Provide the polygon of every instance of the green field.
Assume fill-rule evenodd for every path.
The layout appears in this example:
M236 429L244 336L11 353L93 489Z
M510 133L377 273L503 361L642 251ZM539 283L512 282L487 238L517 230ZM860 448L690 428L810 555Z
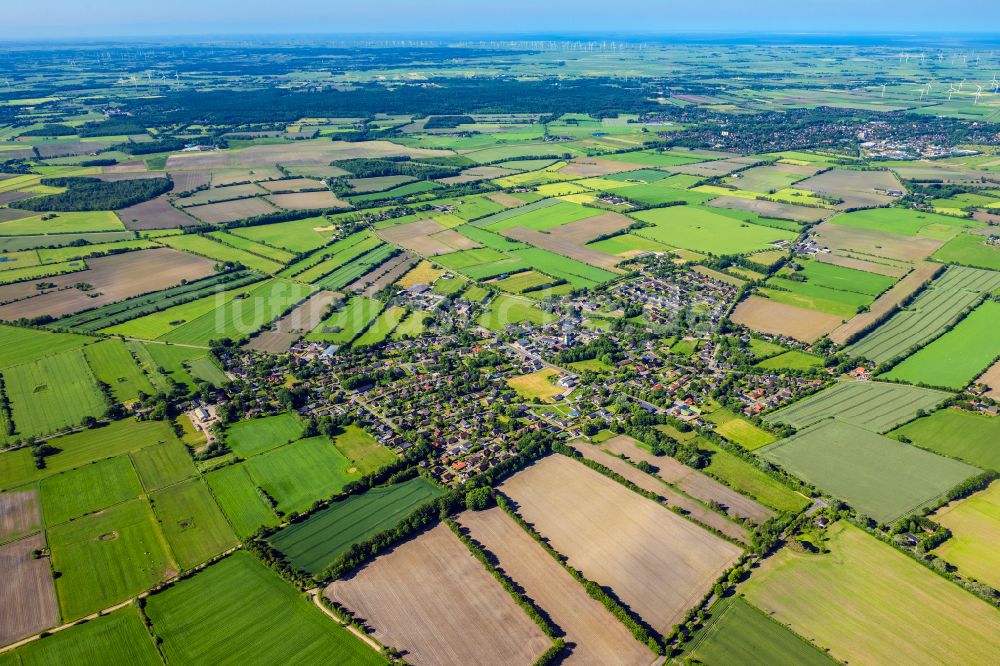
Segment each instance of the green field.
M325 615L291 586L248 554L237 552L194 576L148 599L146 611L153 624L153 631L163 639L162 648L168 662L182 664L238 663L242 664L313 663L338 664L382 664L386 660Z
M156 392L151 382L136 363L125 343L120 340L104 340L84 348L84 354L96 378L109 386L112 394L116 400L123 403L136 400L140 393L153 396Z
M1000 587L1000 551L995 547L1000 540L1000 483L993 482L988 488L969 497L951 504L936 513L932 519L952 531L952 537L934 550L934 554L957 566L962 575L980 580L996 589Z
M229 233L248 239L255 242L285 249L294 252L307 252L323 246L328 240L331 232L317 232L316 228L327 228L331 225L327 219L319 217L305 219L266 225L252 226L232 229Z
M156 649L153 638L145 627L138 611L133 605L93 620L50 635L43 640L33 641L13 651L0 655L0 662L6 666L47 666L53 664L71 664L75 666L160 666L162 661Z
M529 267L569 282L573 286L579 288L583 287L592 288L616 278L618 274L542 249L533 247L512 251L510 255L520 260L525 267ZM471 273L472 277L478 277Z
M160 489L196 475L196 468L185 447L175 439L141 449L131 454L132 460L144 488L148 492Z
M1000 246L987 244L985 236L969 234L959 234L932 254L931 258L943 262L1000 271Z
M803 428L827 418L832 417L875 432L884 432L915 417L919 410L930 410L950 396L945 392L891 383L843 381L835 384L829 388L804 398L765 417L764 421L785 423L797 428Z
M997 444L1000 440L1000 418L984 416L955 409L943 409L904 425L889 434L894 437L906 437L915 445L949 457L954 458L983 469L990 469L1000 472L1000 448Z
M188 569L205 561L236 545L236 537L203 481L197 478L176 484L150 495L150 502L172 553L178 564L184 569Z
M797 350L791 350L766 359L758 363L756 367L765 369L778 370L788 369L795 370L808 370L823 367L824 361L822 357Z
M712 452L710 463L704 470L736 490L752 497L761 503L776 510L796 513L810 504L810 499L794 491L748 462L706 439L699 439L698 447Z
M703 628L686 647L684 656L705 664L739 664L743 666L802 665L830 666L836 662L823 652L782 625L739 597L728 597L715 603L710 610L711 616Z
M399 324L407 312L405 308L395 306L391 306L382 312L379 316L374 319L365 332L356 339L352 344L356 347L361 347L379 344L385 340Z
M55 215L50 219L43 221L42 214L0 223L0 236L12 236L46 234L77 233L124 230L124 226L121 221L112 211L96 211L94 212L62 212Z
M362 475L366 475L381 468L397 459L396 454L378 442L364 430L354 425L348 425L343 427L342 431L334 436L334 445L352 464L353 468Z
M608 188L607 191L642 206L656 206L671 202L683 202L687 204L698 204L706 202L714 198L714 195L696 191L671 187L668 181L658 181L651 184L628 185L619 187Z
M247 285L202 297L185 303L172 306L164 310L146 315L99 330L100 334L119 335L129 338L138 338L146 340L155 340L188 322L195 320L204 315L208 315L235 298L247 294L261 284L270 284L270 280L254 285Z
M47 525L51 526L97 511L140 495L142 489L130 459L126 455L103 460L69 471L54 475L42 480L39 486L44 519Z
M796 274L803 276L809 283L827 288L864 294L874 297L882 293L896 282L895 278L813 260L800 260L803 269Z
M0 488L6 489L43 478L99 460L166 442L177 444L178 439L166 421L136 421L131 418L113 422L103 427L85 430L48 441L58 452L46 458L46 467L40 470L36 467L30 449L24 448L0 453Z
M440 495L442 491L425 478L419 477L402 483L371 489L360 495L353 495L330 506L311 516L307 520L289 525L267 539L275 548L285 554L292 565L313 575L319 575L329 564L353 545L394 526L413 510Z
M134 500L116 506L102 512L51 528L47 532L53 569L61 574L55 580L63 620L72 620L111 606L151 587L175 570L148 504L142 500Z
M341 490L347 482L361 477L357 471L350 472L354 465L325 437L314 437L289 444L250 459L245 463L250 476L277 502L277 509L285 513L307 510L316 500L329 498Z
M706 418L716 425L715 432L729 440L749 450L753 450L774 442L777 438L773 435L727 409L723 408L708 414Z
M801 553L785 547L757 570L743 588L748 601L819 646L829 648L834 658L854 664L944 663L985 664L1000 650L1000 616L990 605L853 526L840 521L829 528L826 546L833 552L823 555Z
M909 236L924 236L940 239L948 239L960 232L961 228L979 227L983 224L972 220L894 207L855 211L836 216L831 222L841 225L861 228Z
M162 243L175 249L187 251L220 262L238 263L253 270L273 274L280 270L284 266L280 262L222 243L210 237L194 234L182 234L158 239Z
M360 296L354 296L342 308L332 314L306 336L306 340L327 342L337 344L348 344L378 315L384 305L381 301ZM448 282L458 282L456 279Z
M774 343L755 338L750 338L749 343L750 351L758 358L769 358L787 352L786 348Z
M796 237L796 233L755 224L720 213L718 209L695 206L673 206L634 213L633 217L655 225L635 231L636 235L681 248L718 255L746 254L768 248L770 243L781 240L791 240ZM754 215L743 213L746 218L752 219Z
M771 300L806 309L832 314L846 320L854 316L860 307L869 305L874 299L870 296L850 291L833 289L809 282L801 282L779 277L770 277L760 291Z
M554 316L541 310L531 303L502 294L495 297L490 303L486 312L481 315L477 323L482 326L493 331L502 331L507 325L527 322L538 324L542 324L555 320Z
M290 443L301 438L303 431L303 425L296 416L290 413L283 413L277 415L244 421L231 425L226 431L226 442L234 452L244 458L264 452L282 445Z
M626 257L647 252L665 252L670 250L670 246L630 233L625 233L603 240L588 244L587 247L613 255Z
M288 251L253 241L240 235L236 235L228 232L219 231L206 234L217 241L255 255L261 256L271 260L276 261L282 264L286 264L296 258L296 254Z
M1000 337L996 334L1000 327L1000 302L990 300L985 302L970 313L952 329L900 363L883 375L887 379L960 389L977 377L1000 356Z
M847 423L831 419L805 429L760 451L764 458L822 490L851 504L857 511L883 523L889 523L902 516L909 515L934 502L963 480L978 473L977 468L896 441Z
M205 479L218 502L238 535L242 538L249 536L262 526L272 526L278 523L279 519L257 488L257 484L251 479L244 464L226 466L205 475Z
M144 349L149 355L151 360L160 370L180 384L190 387L194 387L197 380L204 381L216 387L220 386L228 380L216 361L205 350L171 345L151 343L133 343ZM137 356L141 353L136 350Z
M17 364L22 364L34 361L48 355L53 355L66 351L72 350L93 342L93 338L74 334L55 333L0 324L0 369Z
M56 432L78 424L87 416L100 417L105 412L106 406L93 374L81 350L70 350L21 365L9 367L2 372L17 433L23 436L35 436Z

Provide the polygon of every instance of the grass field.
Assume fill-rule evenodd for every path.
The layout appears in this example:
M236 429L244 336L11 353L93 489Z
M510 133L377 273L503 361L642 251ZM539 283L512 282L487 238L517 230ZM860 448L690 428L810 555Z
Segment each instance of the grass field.
M770 243L780 240L793 240L796 233L755 224L743 219L756 217L750 213L737 213L744 218L738 218L719 213L720 209L711 209L698 206L674 206L637 212L632 216L655 226L636 230L636 235L681 248L718 255L744 254L766 249Z
M277 261L225 244L209 237L193 234L184 234L164 237L158 240L166 245L175 249L186 251L220 262L240 263L248 268L265 273L275 273L281 269L283 265Z
M766 359L758 363L757 367L765 369L780 370L784 369L799 370L806 370L823 367L824 361L822 357L797 350L791 350Z
M995 547L1000 540L1000 483L994 482L987 489L945 507L932 516L932 519L952 531L952 536L933 552L957 567L964 576L976 578L996 589L1000 587L1000 551Z
M93 338L81 335L49 332L5 325L0 325L0 369L13 365L26 363L40 359L41 357L75 349L92 342Z
M352 464L352 470L364 475L368 474L381 468L397 459L396 454L388 448L382 445L364 430L354 425L348 425L343 427L342 431L334 436L334 445Z
M239 536L245 538L263 526L272 526L278 523L279 519L268 503L257 489L257 483L249 476L245 464L227 465L209 473L204 477L216 499Z
M383 306L382 302L361 296L354 296L342 308L332 314L306 336L306 340L327 342L337 344L346 344L351 342L379 313Z
M873 299L868 295L826 287L808 282L800 282L780 277L771 277L760 291L771 300L805 309L831 314L846 320L855 315L860 307L869 305Z
M413 510L440 495L442 491L425 478L419 477L402 483L371 489L364 493L337 502L313 515L307 520L289 525L267 539L275 548L285 554L291 564L313 575L317 575L352 545L394 526Z
M911 514L932 503L961 481L980 472L977 468L898 442L845 422L829 419L761 450L764 458L836 497L842 498L858 511L884 523L889 523L902 516Z
M811 260L801 260L803 269L796 272L807 279L808 283L832 289L859 293L874 297L879 295L894 284L896 280L891 277L840 266L834 264Z
M304 510L320 499L325 499L340 491L348 481L360 478L361 474L349 471L354 466L326 437L314 437L295 442L252 458L245 463L252 479L272 497L276 500L278 510L287 513Z
M507 383L512 388L524 399L530 401L538 398L544 401L551 402L553 397L562 393L564 389L555 385L550 379L559 375L559 371L553 368L544 368L536 372L511 378Z
M820 665L832 666L836 662L823 652L741 598L729 597L716 602L710 609L710 618L702 629L686 647L684 656L704 664L739 664L749 666L769 666L773 664Z
M715 431L727 439L749 450L753 450L774 442L777 438L773 435L727 409L723 408L710 413L706 418L716 425Z
M103 340L97 343L84 348L84 354L96 378L108 385L114 398L120 402L127 402L138 399L140 392L153 396L156 392L150 381L133 358L125 343L120 340Z
M330 231L320 232L315 229L325 229L330 226L328 221L321 217L317 217L266 225L260 225L233 229L228 233L248 239L255 242L285 249L294 252L307 252L323 246L329 240Z
M193 387L196 380L204 381L216 387L220 386L228 380L216 361L205 350L161 344L144 343L132 343L140 346L150 358L157 368L180 384ZM142 356L141 352L136 348L137 356Z
M478 320L478 324L493 331L501 331L508 325L526 322L541 324L555 320L555 316L540 309L530 302L500 294L491 301L486 312L482 314Z
M905 359L883 375L888 379L960 389L977 377L1000 356L1000 338L996 337L1000 325L1000 302L990 300L985 302L970 313L952 329L923 348Z
M185 447L175 439L144 448L134 452L131 457L144 489L148 492L160 489L196 475L196 468Z
M699 447L712 452L709 464L703 471L721 480L734 489L752 497L762 504L778 511L797 512L806 507L810 502L806 497L794 491L748 462L707 440L699 439Z
M22 436L34 436L55 432L80 423L85 416L97 417L103 415L106 408L105 400L98 389L95 378L81 350L71 350L5 369L3 375L17 432Z
M124 226L121 221L112 211L94 211L92 212L63 212L55 214L51 219L43 221L41 214L10 221L0 223L0 236L13 236L43 234L79 233L123 230Z
M984 236L969 234L959 234L932 254L931 258L943 262L1000 271L1000 250L997 246L988 244Z
M146 608L156 634L163 639L162 649L170 663L231 663L254 664L293 663L370 664L386 663L383 658L328 617L283 580L246 553L237 552L193 577L149 599Z
M276 415L244 421L234 424L226 430L226 442L234 452L244 458L264 452L282 445L290 443L301 438L303 431L303 425L296 416L290 413L284 413Z
M875 208L877 209L855 211L837 216L833 221L839 225L857 227L908 236L923 236L939 239L948 239L967 227L978 227L982 224L971 220L900 208Z
M827 418L832 417L875 432L884 432L915 417L919 410L929 410L949 397L948 393L935 390L890 383L843 381L822 391L806 397L765 417L764 421L786 423L796 428L803 428Z
M107 615L53 634L45 639L31 642L11 652L0 655L0 664L7 666L43 666L51 664L72 664L76 666L160 666L162 661L157 651L152 637L144 625L137 608L130 606Z
M891 432L890 436L907 438L917 446L960 460L983 469L990 469L1000 472L1000 448L997 444L1000 440L1000 418L984 416L954 409L942 409L930 415L906 424Z
M359 347L373 345L382 343L400 323L407 312L405 308L395 306L391 306L382 312L379 316L374 319L365 332L355 339L353 343L354 347Z
M988 604L851 525L841 522L829 528L828 555L802 554L786 548L765 562L744 587L747 600L801 635L830 650L834 658L854 664L873 663L945 663L986 664L1000 649L1000 616Z
M43 513L47 526L55 525L136 497L142 492L138 477L128 456L120 456L100 461L46 478L39 484Z
M61 574L55 581L63 619L72 620L115 604L150 587L175 571L148 504L141 499L121 504L102 512L49 529L47 533L50 546L53 569Z
M192 479L171 486L150 495L150 501L171 551L178 564L185 570L204 562L236 544L236 537L203 481L199 479Z

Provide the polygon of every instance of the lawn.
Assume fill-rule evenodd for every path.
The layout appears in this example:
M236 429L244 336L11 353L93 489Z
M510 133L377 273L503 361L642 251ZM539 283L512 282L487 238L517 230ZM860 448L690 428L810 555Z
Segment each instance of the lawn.
M248 554L238 552L194 576L148 599L146 611L153 624L153 631L163 639L162 648L168 662L183 664L237 663L241 664L314 663L339 664L382 664L386 660L356 638L307 600L293 587Z
M137 364L123 341L115 339L101 341L83 348L84 354L96 378L109 386L112 394L116 400L123 403L136 400L140 393L153 396L156 392L150 381Z
M793 370L807 370L824 367L824 359L818 355L812 354L798 350L791 350L766 359L758 363L757 367L765 369L778 370L788 369Z
M798 512L810 504L810 499L797 493L748 462L707 440L699 439L699 448L710 450L712 454L709 465L703 470L740 492L748 495L765 505L779 511Z
M414 510L441 495L442 491L425 477L418 477L405 482L371 489L361 495L353 495L330 506L313 515L307 520L289 525L267 539L272 546L286 555L292 565L313 575L318 575L332 562L352 545L393 527Z
M283 413L278 415L242 421L232 425L226 430L226 442L234 452L244 458L264 452L282 445L301 439L303 431L303 425L296 416L290 413Z
M900 363L883 375L887 379L938 386L955 389L960 389L977 377L1000 356L1000 338L996 335L1000 327L1000 302L988 300L971 312L952 329Z
M743 587L747 600L803 636L831 650L831 657L853 664L949 663L976 664L991 661L984 656L1000 652L1000 616L990 605L853 526L840 522L829 528L827 546L833 552L825 555L806 554L785 547L761 566Z
M99 417L103 415L106 409L105 401L81 350L71 350L5 369L3 376L17 432L20 436L36 436L59 431L68 427L77 425L87 416Z
M707 419L716 425L715 432L748 450L753 450L774 442L778 439L773 435L734 413L728 409L722 408L707 415Z
M915 417L919 410L929 410L950 397L948 393L935 390L881 382L842 381L824 390L806 397L765 417L764 421L786 423L796 428L802 428L827 418L833 417L876 432L884 432Z
M748 254L755 251L767 249L769 244L781 240L791 240L796 237L796 233L750 223L742 219L719 213L719 209L711 209L698 206L672 206L633 213L633 217L655 226L635 230L636 235L681 248L718 255ZM742 213L745 217L752 218L752 214Z
M46 524L52 526L139 496L142 490L139 480L128 456L120 456L92 463L76 469L48 477L40 483L41 504Z
M227 465L208 473L204 477L216 499L240 538L248 537L261 527L277 525L279 519L257 488L257 484L252 480L243 464Z
M1000 587L1000 550L996 546L1000 541L1000 483L994 482L987 489L962 500L954 502L930 517L950 530L953 536L936 549L934 553L957 567L964 576L979 579L996 589Z
M176 570L167 553L164 542L147 503L142 500L133 500L95 514L47 530L53 569L61 574L55 579L63 620L69 621L111 606L149 588Z
M386 447L380 444L366 431L354 425L343 426L343 431L334 436L334 445L352 464L352 470L364 475L371 473L398 459L395 453Z
M951 457L981 468L1000 472L1000 418L984 416L955 409L943 409L904 425L889 434L894 437L906 437L915 445L945 456Z
M889 523L900 517L914 513L936 501L957 484L980 471L976 468L885 437L845 422L827 420L761 450L763 457L818 488L849 503L858 511L882 523Z
M935 252L931 257L942 262L977 267L996 271L1000 271L1000 249L995 245L988 244L984 236L968 234L959 234L949 241Z
M684 656L700 663L711 664L740 664L746 666L769 666L773 664L832 666L836 662L823 652L741 598L736 596L723 599L715 603L710 610L710 618L686 647Z
M559 371L553 368L544 368L539 371L511 378L507 383L512 388L525 400L531 401L537 398L547 402L552 402L553 397L562 393L564 389L555 385L550 379L560 375Z
M196 468L184 445L174 439L138 450L131 454L132 460L144 488L148 492L160 489L196 475ZM187 419L186 415L180 418Z
M786 348L774 343L755 338L750 338L749 343L750 351L758 358L767 358L781 354L786 351Z
M277 502L277 510L287 513L305 510L318 500L326 499L341 491L347 482L360 478L360 473L347 471L354 466L326 437L313 437L290 444L249 459L245 464L252 479Z
M493 331L502 331L507 325L523 323L543 324L556 320L553 315L544 311L527 301L506 295L500 294L491 301L486 312L479 317L477 324Z
M71 664L75 666L160 666L162 661L157 651L152 637L144 625L138 610L132 605L104 616L53 634L42 640L33 641L13 651L0 655L0 663L11 666L47 666L53 664Z
M171 551L182 569L187 569L204 562L237 544L236 537L203 481L199 477L169 487L150 496L150 501Z

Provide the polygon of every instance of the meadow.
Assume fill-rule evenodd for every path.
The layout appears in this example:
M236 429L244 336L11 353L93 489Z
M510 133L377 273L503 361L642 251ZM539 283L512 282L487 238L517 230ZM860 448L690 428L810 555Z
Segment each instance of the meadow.
M373 488L360 495L352 495L336 502L309 517L306 521L290 524L267 539L270 544L285 555L293 566L316 576L352 545L393 527L414 510L439 496L443 492L433 483L421 476L398 484Z
M331 314L318 326L306 336L306 340L327 342L337 344L349 344L380 312L383 306L380 301L359 296L354 296L346 304Z
M196 469L190 456L185 446L175 439L136 450L131 455L132 461L144 489L148 492L154 491L190 478L196 474Z
M238 263L252 270L274 274L283 267L279 262L221 242L211 237L192 234L161 237L158 241L175 249L203 256L218 262Z
M903 516L912 514L933 503L959 483L981 471L976 468L896 441L842 421L826 420L759 451L765 459L834 496L844 500L860 513L887 524Z
M246 538L262 526L272 526L278 524L279 519L270 505L261 494L256 483L249 475L245 465L237 464L224 466L208 473L204 477L213 495L239 537Z
M963 233L956 236L941 247L930 257L942 262L993 270L1000 271L1000 249L987 243L983 236Z
M942 455L960 460L974 466L1000 472L1000 446L995 445L1000 439L1000 419L954 409L943 409L906 424L888 434L894 438L905 437L915 445Z
M822 357L798 350L790 350L765 359L757 363L756 366L763 369L778 370L786 369L791 370L810 370L823 367L824 361Z
M654 225L636 230L633 234L677 247L717 255L748 254L752 252L767 249L770 244L782 240L793 240L795 233L760 225L719 213L720 209L712 209L696 206L673 206L634 213L632 217ZM752 218L753 214L739 213Z
M197 478L173 485L151 494L149 499L171 553L182 569L188 569L204 562L237 544L236 537L203 481Z
M231 425L226 431L226 442L233 451L244 458L264 452L300 439L304 429L302 424L296 416L290 413L283 413L278 415L242 421Z
M478 320L478 324L493 331L501 331L508 325L526 322L540 324L555 320L554 316L540 309L531 303L523 300L500 294L491 301L486 312Z
M140 394L151 395L157 393L150 380L135 361L125 343L119 340L104 340L84 348L84 355L97 380L109 385L112 396L118 401L123 403L136 400Z
M564 388L557 386L552 382L560 375L559 371L553 368L544 368L536 372L510 378L506 383L513 389L526 401L531 401L537 398L550 403L553 397L564 392Z
M40 482L39 487L44 518L47 525L56 525L136 497L142 492L138 477L128 456L119 456L95 462L73 470L50 476Z
M734 413L729 409L721 408L707 415L706 419L715 424L716 433L748 450L753 450L774 442L777 438L773 435Z
M951 531L952 536L932 552L957 567L963 576L975 578L995 588L1000 587L1000 555L995 546L1000 538L1000 483L994 482L986 489L971 496L952 503L933 514L930 518Z
M306 510L317 500L328 498L340 491L346 483L361 476L346 457L326 437L313 437L280 447L249 459L245 464L251 478L275 500L277 510L286 513Z
M44 356L72 350L92 342L92 338L80 335L49 332L0 324L0 368L26 363L37 360Z

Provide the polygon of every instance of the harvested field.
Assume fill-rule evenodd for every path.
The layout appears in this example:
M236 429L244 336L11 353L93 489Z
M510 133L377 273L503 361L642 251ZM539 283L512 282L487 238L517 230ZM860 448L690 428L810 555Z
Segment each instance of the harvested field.
M503 192L494 192L486 196L487 199L508 208L514 208L522 206L526 204L525 201L514 196Z
M66 156L87 155L112 147L113 143L106 141L89 141L85 142L79 141L71 141L67 142L43 144L35 146L38 155L43 159L47 159Z
M751 329L759 332L786 335L805 342L813 342L826 333L831 331L842 323L842 319L834 315L804 309L754 296L750 296L737 306L730 317L733 322L744 325Z
M385 191L417 180L415 176L401 175L394 175L390 176L383 176L363 178L348 178L347 183L351 188L350 194L353 195Z
M1000 400L1000 361L997 361L973 383L987 386L989 389L985 395L995 400Z
M813 230L817 241L835 251L840 250L849 251L863 255L869 255L875 259L881 257L904 261L919 261L927 258L943 245L945 241L929 238L908 236L858 227L839 225L827 220Z
M759 160L751 157L734 157L726 159L674 166L668 166L663 168L667 171L690 175L707 177L724 176L734 171L745 168Z
M428 219L382 229L378 232L381 237L388 242L423 256L433 256L482 247L479 243L453 230L447 228L435 221Z
M623 230L635 223L632 219L618 213L610 212L568 223L549 230L550 234L557 235L562 241L583 245L600 236L613 234Z
M819 262L895 278L901 278L910 271L906 265L894 263L880 263L847 255L828 253L820 253L813 256L814 261Z
M860 313L832 331L829 339L838 344L846 344L854 337L860 334L881 320L919 289L929 282L940 268L940 265L922 261L917 264L914 270L870 304L868 312Z
M682 509L693 521L716 530L735 540L748 543L749 537L747 530L671 486L666 485L655 477L641 470L618 457L610 454L594 445L577 442L569 444L584 457L600 464L618 474L644 490L654 493L664 499L668 505Z
M824 194L842 199L842 203L837 205L838 209L859 208L867 208L885 205L894 201L893 197L875 192L875 189L906 191L897 177L891 171L850 171L835 168L797 183L796 187L803 190Z
M349 208L350 204L340 200L329 190L276 194L263 197L269 202L281 208L288 210L311 210L331 208Z
M550 646L547 638L443 523L438 525L378 558L347 579L335 581L323 593L330 599L347 607L372 628L374 637L382 643L402 650L406 661L418 666L423 664L531 664Z
M0 543L38 529L41 523L41 516L37 490L29 490L0 493Z
M300 192L314 190L321 190L328 191L328 189L322 181L308 178L293 178L273 181L260 181L259 186L273 193L283 193Z
M34 211L30 211L8 208L0 208L0 222L5 222L30 217L34 215Z
M313 294L288 314L274 323L273 330L264 331L247 343L246 348L279 354L287 352L293 344L307 333L320 324L327 309L339 294L324 290L320 290Z
M621 261L620 257L602 252L573 241L564 239L560 232L561 227L554 228L548 233L533 230L522 227L512 227L499 232L507 237L527 243L535 247L593 266L614 272L620 272L616 267Z
M183 280L195 280L214 274L214 262L205 258L167 248L158 248L88 259L88 270L44 280L56 285L56 289L44 291L35 290L34 283L19 283L0 287L0 308L0 319L14 320L24 317L31 318L44 315L63 316L179 284ZM88 293L72 287L80 281L94 285Z
M250 198L203 205L193 206L186 208L186 212L207 223L223 223L276 212L279 210L262 198Z
M179 207L189 207L234 200L255 197L267 192L253 183L242 183L223 187L214 187L196 192L187 197L177 198L174 203Z
M5 645L55 625L59 620L58 606L53 585L48 559L43 557L35 559L32 555L33 550L45 548L45 539L40 533L27 538L0 546L0 577L4 582L0 587L0 645Z
M211 171L178 171L169 173L169 175L174 182L172 193L186 193L207 185L211 182L212 176Z
M626 162L607 160L589 157L574 158L569 164L559 170L559 173L570 176L595 177L630 171L635 169L640 165L631 164Z
M507 480L500 489L516 502L519 513L587 578L610 588L618 598L657 630L664 631L679 620L690 607L707 592L719 575L740 556L740 549L692 523L578 462L561 455L551 455Z
M124 209L116 211L128 230L143 230L177 228L201 224L198 220L171 206L166 197L162 196Z
M161 171L143 171L139 172L117 172L98 174L90 176L99 180L107 182L113 182L154 178L162 178L166 176L165 172Z
M625 436L619 436L602 443L601 447L617 455L623 455L636 463L644 461L656 468L656 475L668 483L675 485L685 493L706 503L716 501L723 505L730 515L747 518L760 524L776 514L773 511L710 477L668 456L655 456L640 445L632 438Z
M235 168L252 169L280 164L284 166L326 166L332 161L356 158L374 158L403 155L417 157L450 156L450 151L412 148L385 141L345 142L325 140L297 141L291 144L256 145L241 150L175 154L167 159L167 170L210 170L224 168Z
M573 577L551 557L518 525L499 508L495 507L481 512L466 511L458 517L458 522L469 530L469 536L497 558L497 564L551 619L565 634L569 655L563 663L572 664L648 664L653 657L648 648L640 643L598 602L590 597Z
M347 287L348 291L359 293L367 297L373 297L384 288L394 283L416 265L417 261L406 253L402 253L389 259Z
M953 536L935 549L934 553L959 568L960 573L981 580L996 589L1000 584L1000 551L995 547L1000 540L1000 483L993 482L989 487L967 498L953 502L935 513L931 518L951 531Z
M782 219L811 223L820 221L830 216L833 212L826 209L809 207L805 206L732 196L719 196L706 204L710 206L753 212L763 217Z
M815 555L786 548L764 561L745 586L746 599L794 631L829 651L836 660L853 664L987 664L1000 649L1000 619L995 608L843 520L829 528L827 546L832 552L827 555Z

